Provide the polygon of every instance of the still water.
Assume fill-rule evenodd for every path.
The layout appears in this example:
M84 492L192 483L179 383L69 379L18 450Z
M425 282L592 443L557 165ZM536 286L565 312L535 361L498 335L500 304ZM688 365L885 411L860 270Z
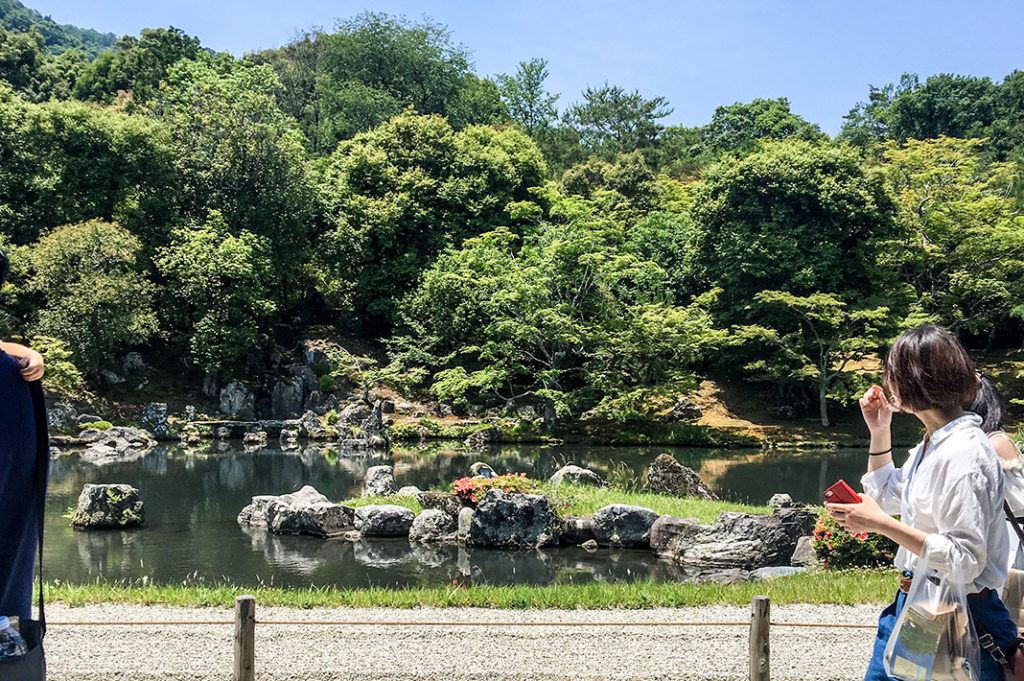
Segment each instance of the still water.
M498 584L540 584L629 581L638 579L683 580L693 576L643 550L602 550L592 553L574 547L536 551L502 551L434 545L412 547L406 540L347 541L276 535L239 528L234 518L255 494L286 494L308 484L335 501L358 495L368 466L391 463L399 485L438 488L466 475L473 460L484 459L499 472L524 472L534 478L545 478L569 461L611 477L638 474L659 454L667 451L696 471L724 499L764 503L775 492L787 492L797 501L818 502L821 490L841 477L855 483L864 469L864 451L774 452L630 447L540 446L508 445L482 455L447 446L397 450L388 455L346 455L314 446L287 452L272 447L249 453L238 443L216 443L201 453L163 444L138 460L98 467L70 453L52 460L45 545L47 578L73 582L145 579L160 583L198 582L255 585L360 587L367 586L445 585L453 581ZM145 504L146 527L124 531L74 532L62 515L75 504L84 483L127 483L139 489Z

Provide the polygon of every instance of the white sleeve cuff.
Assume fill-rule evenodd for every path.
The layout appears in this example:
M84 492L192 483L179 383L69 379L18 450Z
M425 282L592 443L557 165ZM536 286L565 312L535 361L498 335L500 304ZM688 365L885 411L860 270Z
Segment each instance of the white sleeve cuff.
M890 462L875 470L865 473L861 479L862 488L867 495L879 502L881 498L887 483L895 470L894 464Z

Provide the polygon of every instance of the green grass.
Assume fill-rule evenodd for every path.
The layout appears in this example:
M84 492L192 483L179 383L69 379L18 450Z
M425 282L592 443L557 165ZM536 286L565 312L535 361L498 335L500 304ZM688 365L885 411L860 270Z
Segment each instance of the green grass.
M582 516L591 515L599 509L610 504L626 504L648 507L660 514L681 517L695 517L704 523L714 522L722 511L770 514L772 509L766 506L759 506L723 501L710 501L693 498L685 498L617 489L563 484L558 487L544 490L558 502L559 512L567 516Z
M424 509L415 496L404 496L394 495L392 496L378 496L358 497L342 501L340 503L347 506L355 508L372 505L396 505L405 507L410 509L418 515Z
M830 604L884 603L890 601L896 587L896 570L881 570L819 571L780 578L768 582L731 585L640 582L625 584L594 583L578 585L532 586L492 586L341 589L309 587L297 589L266 587L250 588L226 585L158 585L137 583L47 584L47 599L77 606L95 603L118 603L196 607L212 606L232 607L237 595L254 594L258 605L301 608L324 607L477 607L507 609L641 609L645 608L749 604L755 595L766 595L776 604L797 603Z
M769 514L773 512L770 507L723 501L710 501L693 498L686 498L618 489L566 484L554 487L538 482L538 492L548 495L558 516L589 516L602 507L612 504L624 504L648 507L660 514L681 517L696 517L700 522L713 523L722 511ZM345 505L357 508L363 506L378 504L392 504L406 507L418 514L423 510L415 496L389 496L359 497L339 502Z

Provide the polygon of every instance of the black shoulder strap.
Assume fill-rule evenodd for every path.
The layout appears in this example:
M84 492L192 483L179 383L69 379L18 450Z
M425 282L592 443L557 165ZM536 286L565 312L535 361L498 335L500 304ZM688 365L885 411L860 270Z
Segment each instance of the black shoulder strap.
M43 548L45 507L50 457L49 451L48 422L44 395L39 381L34 381L29 383L33 404L36 435L36 456L35 483L38 517L38 575L39 620L44 633L46 627L44 607L43 580Z
M1008 520L1023 544L1024 544L1024 530L1014 516L1007 502L1004 499L1003 506L1004 512Z

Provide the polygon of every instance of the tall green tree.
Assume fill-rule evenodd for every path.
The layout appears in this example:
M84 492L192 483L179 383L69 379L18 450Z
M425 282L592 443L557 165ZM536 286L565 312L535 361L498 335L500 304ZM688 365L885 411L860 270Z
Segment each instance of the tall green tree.
M904 144L889 142L882 148L882 171L897 200L899 220L906 236L892 244L889 260L917 293L917 314L959 331L994 334L1012 318L1024 319L1024 222L1011 195L1011 188L1018 179L1017 167L1009 163L987 163L983 158L984 140L943 137L932 140L909 140Z
M234 236L219 211L212 211L204 223L174 230L171 244L160 250L155 264L166 279L164 290L173 303L163 308L171 327L186 335L191 356L204 371L211 372L236 368L244 356L259 344L259 333L276 306L271 296L271 287L275 280L267 240L244 230Z
M498 76L499 91L508 111L509 117L522 126L531 137L535 137L547 130L557 118L558 113L555 105L560 94L552 94L545 89L544 83L548 76L547 61L538 57L528 61L520 62L514 75L503 74Z
M51 55L46 49L44 37L33 29L30 33L9 32L0 26L0 80L5 81L23 98L32 102L43 102L52 98L65 99L69 96L79 69L85 61L84 55L77 51L66 52L58 57Z
M789 101L785 97L776 99L755 99L748 104L738 103L717 107L710 122L701 129L702 145L710 158L714 158L724 153L734 152L749 153L760 140L781 140L793 138L815 141L820 141L826 138L817 125L812 124L790 111Z
M377 128L341 145L326 168L320 190L327 204L332 225L317 244L318 288L330 305L341 308L352 307L372 326L390 323L397 301L414 286L421 272L446 247L458 246L463 240L499 226L515 226L523 223L518 204L535 200L528 190L540 184L546 172L544 161L534 142L519 130L475 126L456 133L443 118L406 112Z
M141 242L133 235L114 224L98 221L59 227L41 238L30 250L32 276L28 287L44 299L35 328L36 333L61 340L71 352L77 367L93 373L117 361L119 353L150 338L158 327L152 307L153 287L139 272Z
M743 368L759 378L810 384L816 391L821 425L830 426L828 399L834 399L845 403L857 398L876 377L857 372L857 363L876 355L898 327L898 318L890 308L859 300L847 301L836 294L824 293L796 296L786 292L765 290L755 294L754 305L764 311L762 324L735 326L730 342L753 356Z
M637 91L629 92L623 88L606 84L600 87L587 87L583 93L583 101L569 107L565 114L565 121L577 130L584 146L605 158L612 158L619 153L627 153L653 146L664 128L659 121L673 112L664 96L646 99Z
M800 297L818 293L839 293L845 297L872 294L878 283L877 261L881 243L895 234L895 206L879 172L864 170L859 154L852 149L794 141L765 143L759 151L740 159L729 157L706 170L694 201L693 214L696 230L690 266L700 286L722 288L718 309L719 319L728 324L754 321L747 305L759 291L779 289Z
M66 224L92 220L115 221L140 236L146 245L160 243L175 215L174 168L169 130L158 120L129 114L114 108L101 108L78 102L31 103L0 93L0 233L8 234L15 243L27 244L35 240L42 231Z
M167 28L143 29L139 38L127 35L118 40L114 50L103 52L83 69L75 84L75 95L80 99L111 103L119 93L130 93L132 103L137 106L150 106L156 99L161 81L165 79L171 66L182 59L196 60L202 51L199 39L188 35L174 26Z
M180 61L171 68L162 102L163 118L169 130L179 185L176 192L182 218L203 223L211 210L219 211L232 234L240 235L243 230L266 240L274 256L282 293L298 294L294 283L307 259L314 229L317 204L313 182L307 166L301 136L294 121L280 110L273 95L280 85L272 69L223 58L215 60Z

